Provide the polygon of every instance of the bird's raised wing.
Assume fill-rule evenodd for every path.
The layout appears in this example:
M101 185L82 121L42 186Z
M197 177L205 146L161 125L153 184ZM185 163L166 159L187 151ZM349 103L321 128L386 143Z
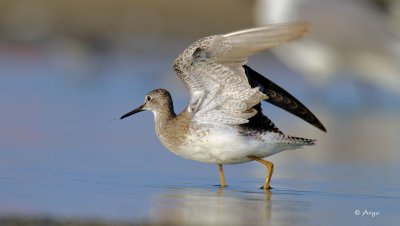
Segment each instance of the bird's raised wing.
M219 35L211 36L201 39L190 46L175 60L174 68L178 76L185 84L189 90L191 97L188 109L193 115L193 120L203 123L211 123L240 124L247 123L249 118L255 115L258 111L252 108L261 101L269 97L260 91L258 87L251 87L245 73L243 66L247 61L247 57L283 43L299 38L307 31L309 27L308 23L283 23L234 32L223 35Z
M252 69L248 66L244 64L245 73L252 88L253 87L259 87L261 92L268 96L268 98L266 101L295 115L302 119L321 130L327 132L324 126L314 114L305 106L298 100L285 90L278 85L268 79L262 75Z

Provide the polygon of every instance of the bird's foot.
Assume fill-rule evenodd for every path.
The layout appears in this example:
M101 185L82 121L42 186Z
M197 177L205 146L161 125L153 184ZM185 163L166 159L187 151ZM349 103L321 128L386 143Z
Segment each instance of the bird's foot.
M274 189L270 186L268 186L268 189L265 189L264 186L262 186L259 188L265 190L269 190Z

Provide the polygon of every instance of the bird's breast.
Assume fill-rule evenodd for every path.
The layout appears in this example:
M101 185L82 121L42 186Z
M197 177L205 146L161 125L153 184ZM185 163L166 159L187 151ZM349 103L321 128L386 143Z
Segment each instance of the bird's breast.
M169 149L174 153L182 157L202 162L212 163L227 164L243 163L252 160L246 157L252 155L260 157L265 157L279 152L274 143L268 141L268 134L261 136L244 136L236 131L234 127L226 126L221 127L209 125L201 127L191 128L188 133L185 139L177 149Z

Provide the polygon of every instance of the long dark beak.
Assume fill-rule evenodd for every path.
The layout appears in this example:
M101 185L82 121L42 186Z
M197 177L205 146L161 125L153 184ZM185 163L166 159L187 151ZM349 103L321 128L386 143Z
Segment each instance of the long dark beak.
M120 117L122 118L119 119L123 119L132 115L139 112L144 111L144 109L143 109L145 105L144 103L143 105L142 105L135 109L127 113Z

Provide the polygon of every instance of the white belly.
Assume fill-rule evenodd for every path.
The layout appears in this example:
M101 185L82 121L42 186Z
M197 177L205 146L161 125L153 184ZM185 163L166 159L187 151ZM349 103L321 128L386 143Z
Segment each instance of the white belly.
M176 150L170 150L180 156L185 158L208 163L230 164L241 163L251 161L247 156L254 156L262 158L272 155L284 150L297 148L300 146L287 145L282 143L282 135L274 133L267 133L263 134L258 137L239 135L232 127L227 127L223 128L213 128L210 130L205 130L194 133L190 133L183 145L182 145Z

